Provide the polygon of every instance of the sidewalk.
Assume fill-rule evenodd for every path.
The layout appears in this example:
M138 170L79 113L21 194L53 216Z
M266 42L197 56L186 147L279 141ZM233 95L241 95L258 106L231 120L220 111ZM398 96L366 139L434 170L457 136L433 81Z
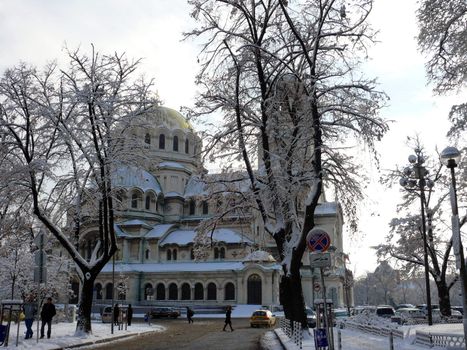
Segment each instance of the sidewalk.
M24 340L24 334L26 330L23 321L20 326L18 347L16 347L16 324L12 324L10 334L8 347L0 347L3 349L29 349L46 350L81 347L134 336L150 332L160 332L166 329L158 325L149 325L145 323L134 323L125 330L118 330L116 326L114 329L114 334L111 334L111 326L109 323L95 322L92 323L92 334L88 336L78 337L74 335L76 326L76 323L64 323L52 324L52 335L50 339L39 339L39 343L36 340L37 323L33 324L34 335L32 339Z
M370 334L348 329L341 329L342 349L345 350L389 350L389 339L385 337ZM425 350L428 348L417 344L412 344L413 340L413 336L410 336L403 339L394 338L394 349L401 350ZM274 330L284 349L289 350L294 350L299 349L290 338L289 339L279 327ZM307 332L304 332L304 338L302 344L302 349L307 350L315 350L313 334L312 329L310 329L311 333L309 336ZM335 349L338 349L338 330L334 327L334 345ZM432 347L433 350L442 348L436 347Z

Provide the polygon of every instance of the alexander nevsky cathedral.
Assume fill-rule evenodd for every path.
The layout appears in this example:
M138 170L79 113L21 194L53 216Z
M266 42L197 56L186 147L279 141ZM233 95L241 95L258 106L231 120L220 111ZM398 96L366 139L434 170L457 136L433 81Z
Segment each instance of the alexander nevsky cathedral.
M132 130L132 135L140 139L153 162L143 167L121 166L112 177L113 186L118 189L115 231L118 239L118 249L114 264L108 263L96 280L94 291L95 304L111 304L113 289L117 302L135 305L176 305L279 304L279 280L282 272L274 242L265 232L260 218L248 210L230 212L223 216L209 235L210 241L201 259L196 251L197 227L216 214L220 204L212 199L207 188L209 180L223 175L208 173L203 166L200 155L202 143L192 125L177 111L164 107L157 107L147 117L147 126ZM340 206L334 202L326 202L323 194L322 201L315 211L316 224L325 229L331 236L332 267L326 273L327 298L332 299L335 307L343 307L348 299L352 305L352 289L345 272L345 255L343 249L342 228L343 222ZM305 302L311 306L316 298L322 298L319 283L319 272L309 267L308 252L303 256L302 279ZM98 231L96 227L88 226L80 241L80 247L82 255L90 258ZM77 280L71 285L77 292L80 284ZM115 289L112 282L113 268Z

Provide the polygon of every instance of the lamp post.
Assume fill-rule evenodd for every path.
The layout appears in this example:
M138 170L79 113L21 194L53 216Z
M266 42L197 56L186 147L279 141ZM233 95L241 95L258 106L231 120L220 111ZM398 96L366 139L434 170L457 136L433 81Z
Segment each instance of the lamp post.
M456 266L459 270L461 284L463 316L464 341L467 342L467 278L463 247L460 232L460 228L458 212L457 197L456 188L455 169L460 160L460 152L454 147L447 147L442 152L440 157L443 164L449 168L451 173L451 183L450 196L452 211L452 237L454 252L456 259Z
M425 205L426 207L425 188L426 186L430 189L434 186L434 182L427 177L428 173L427 169L422 165L425 161L421 149L417 148L415 150L415 155L410 155L408 158L410 165L404 169L404 175L400 180L400 185L410 191L419 191L421 210L421 222L424 257L424 267L426 290L428 325L433 325L432 316L431 296L429 275L428 250L426 232Z

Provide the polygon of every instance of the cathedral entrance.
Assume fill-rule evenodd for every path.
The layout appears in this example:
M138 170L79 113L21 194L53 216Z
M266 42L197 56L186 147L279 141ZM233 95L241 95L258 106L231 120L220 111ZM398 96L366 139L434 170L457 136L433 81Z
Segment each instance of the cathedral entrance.
M247 286L247 304L262 304L262 287L261 278L258 274L253 274L248 277Z

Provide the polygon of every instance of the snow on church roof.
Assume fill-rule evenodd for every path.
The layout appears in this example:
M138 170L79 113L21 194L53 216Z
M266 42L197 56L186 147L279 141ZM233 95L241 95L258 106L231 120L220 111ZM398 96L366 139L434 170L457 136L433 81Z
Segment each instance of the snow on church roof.
M141 220L137 219L131 219L133 220L129 220L122 222L116 224L122 227L125 226L140 226L151 229L152 227L152 226Z
M196 231L192 230L176 230L171 232L161 241L160 245L162 246L170 244L175 244L180 246L187 245L194 242L196 235ZM243 236L237 232L231 229L222 228L214 230L212 237L213 241L219 242L232 243L246 243L250 244L253 243L251 240Z
M179 262L157 263L115 263L115 272L143 272L149 273L151 272L158 273L191 272L207 272L222 271L243 270L248 267L241 262L237 261L207 262L201 262L192 261L188 262ZM261 267L266 270L280 270L280 264L270 264ZM112 272L112 264L108 263L104 267L101 272L106 273Z
M319 203L316 208L314 214L316 215L320 215L324 216L329 215L336 215L338 210L338 206L336 202L327 202L323 203Z
M117 169L112 175L112 182L115 187L123 187L128 188L135 187L140 189L144 192L149 190L153 190L157 194L163 192L159 183L156 178L146 171L142 169L133 166L121 165Z
M245 262L275 262L275 260L272 255L265 251L261 250L258 250L254 251L248 255L242 260Z
M160 238L170 229L176 225L173 224L160 224L162 225L157 225L144 236L147 238Z
M160 168L166 168L164 167L174 168L178 169L189 170L187 167L177 162L171 161L162 161L164 162L160 162L157 166Z

